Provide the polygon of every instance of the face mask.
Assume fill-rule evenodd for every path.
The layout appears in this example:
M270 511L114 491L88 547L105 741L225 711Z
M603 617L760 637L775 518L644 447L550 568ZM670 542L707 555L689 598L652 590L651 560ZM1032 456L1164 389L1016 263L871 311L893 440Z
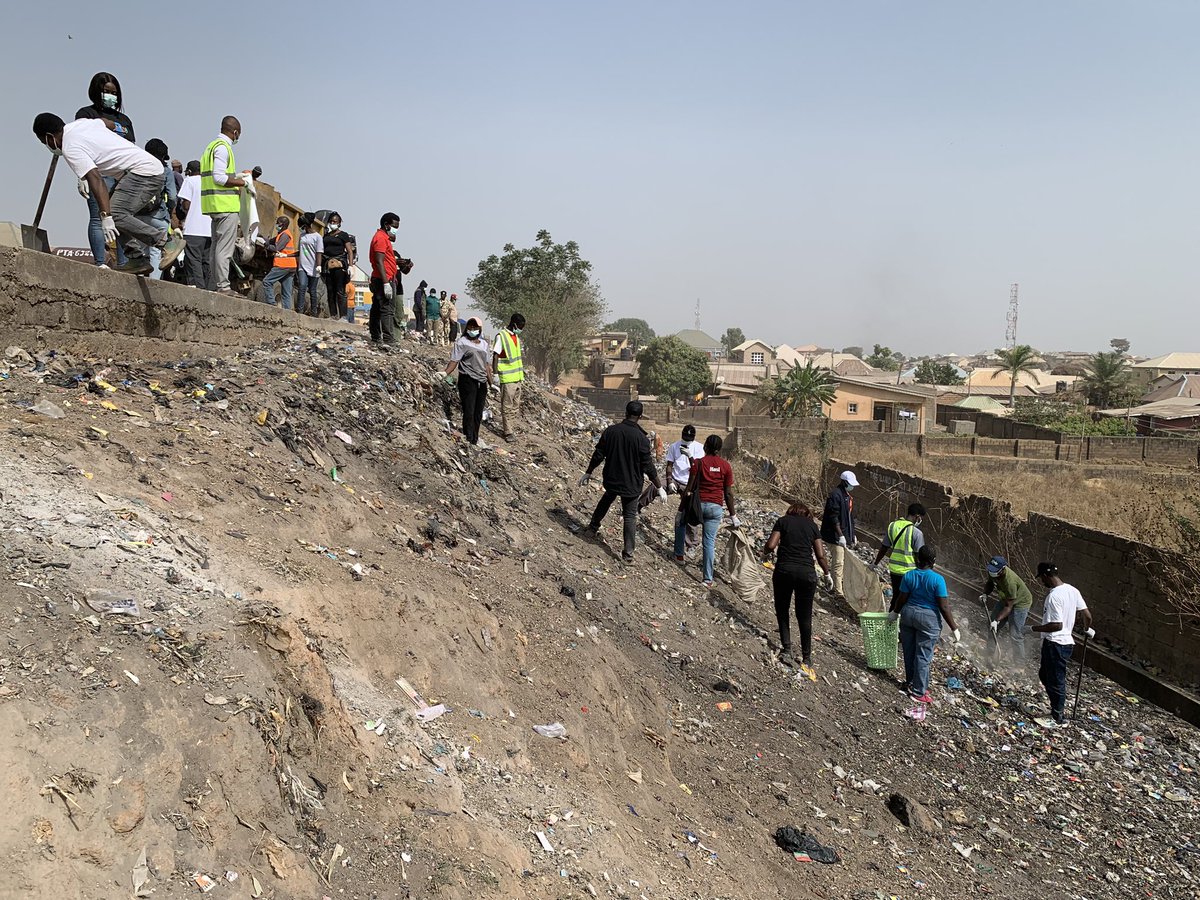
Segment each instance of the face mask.
M231 145L235 145L238 143L240 136L238 137L233 137L231 140Z
M58 157L62 157L62 151L61 147L54 147L47 143L45 145L50 152L51 152L53 156Z
M340 225L336 224L331 224L328 229L330 232L334 232L339 231Z
M522 332L522 328L512 328L512 333L519 336Z
M286 230L287 226L283 223L277 223L277 231L281 233Z
M476 329L466 330L466 334L468 338L475 339L480 336L480 331Z
M395 241L397 234L397 229L393 227L389 227L387 230L387 233L391 241Z
M101 93L101 99L102 105L107 109L115 110L118 106L118 97L116 94L106 93Z
M847 485L846 488L847 492L852 492L855 488L855 486L851 485Z

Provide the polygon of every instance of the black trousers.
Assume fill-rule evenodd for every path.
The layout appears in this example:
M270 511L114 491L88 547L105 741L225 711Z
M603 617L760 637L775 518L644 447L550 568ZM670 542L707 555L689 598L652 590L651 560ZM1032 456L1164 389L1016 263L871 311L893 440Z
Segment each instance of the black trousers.
M347 311L346 285L348 278L348 272L345 268L326 270L327 299L331 318L347 318Z
M457 318L451 318L449 321L449 341L452 345L457 340L459 333L459 327Z
M424 334L425 328L425 302L423 297L420 301L414 301L414 328L418 335Z
M903 579L905 573L901 573L899 574L889 571L889 575L892 591L893 604L900 593L900 584Z
M790 617L793 593L795 597L795 614L800 630L802 657L806 662L811 656L813 602L817 587L815 570L798 572L775 569L772 580L774 601L782 648L791 649Z
M458 390L462 407L463 421L463 432L468 442L473 445L478 443L479 433L482 417L487 401L487 383L475 380L459 368Z
M624 541L623 554L627 557L632 556L636 543L636 536L639 494L635 494L629 497L621 496L623 523L623 535ZM602 521L618 494L606 488L603 496L595 509L590 525L592 529L598 529Z
M384 289L385 283L382 278L372 277L370 281L370 288L372 295L372 302L369 314L369 330L371 339L375 341L382 340L387 343L394 343L394 310L395 300L387 300L384 295Z
M1060 723L1064 720L1065 704L1067 697L1067 667L1073 653L1073 645L1063 645L1043 639L1041 651L1041 659L1039 671L1039 679L1045 688L1050 702L1052 717Z

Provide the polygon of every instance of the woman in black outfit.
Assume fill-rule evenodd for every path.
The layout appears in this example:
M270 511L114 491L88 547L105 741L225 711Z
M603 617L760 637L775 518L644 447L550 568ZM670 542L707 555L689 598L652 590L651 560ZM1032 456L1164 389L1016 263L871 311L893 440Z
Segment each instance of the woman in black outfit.
M323 237L324 247L324 263L328 303L331 318L347 321L347 311L346 285L350 278L350 269L355 264L356 252L356 240L354 236L341 230L342 220L338 212L332 212L328 217Z
M99 72L92 77L88 90L90 104L79 109L76 114L75 119L106 119L114 123L118 134L135 143L134 129L130 117L123 112L123 94L118 79L109 72ZM97 266L106 265L106 250L98 204L91 195L84 179L79 179L78 192L86 199L89 210L88 239ZM123 264L125 260L122 245L117 242L117 264ZM111 195L115 183L114 179L105 176L104 182Z
M777 520L763 552L764 563L776 551L776 562L772 580L775 606L781 642L780 663L794 668L795 662L791 647L790 616L793 593L796 599L795 612L801 635L802 670L807 677L815 681L815 673L811 668L812 611L817 582L814 558L820 565L828 586L832 579L819 529L809 508L804 503L796 503L789 507L786 514Z

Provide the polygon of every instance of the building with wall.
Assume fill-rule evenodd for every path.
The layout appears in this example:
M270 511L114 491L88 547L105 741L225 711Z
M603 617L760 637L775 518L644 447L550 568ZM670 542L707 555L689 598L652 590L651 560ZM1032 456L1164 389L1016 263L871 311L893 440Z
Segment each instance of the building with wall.
M700 351L711 359L722 359L725 355L725 349L719 340L698 329L684 329L674 335L686 344Z
M1145 387L1155 380L1163 376L1200 375L1200 353L1190 352L1174 352L1135 363L1131 367L1135 383Z
M823 413L834 421L862 422L881 421L883 431L923 434L936 419L936 391L932 386L885 384L864 379L833 375L838 387L833 402L824 407Z

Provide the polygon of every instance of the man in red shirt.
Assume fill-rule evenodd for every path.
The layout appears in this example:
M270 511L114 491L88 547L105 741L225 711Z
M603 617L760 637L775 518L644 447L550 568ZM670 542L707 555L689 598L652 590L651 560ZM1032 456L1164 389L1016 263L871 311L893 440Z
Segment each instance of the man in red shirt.
M371 340L377 346L390 346L395 344L394 329L394 306L396 295L395 281L398 271L398 267L392 245L396 241L400 219L397 214L389 212L381 216L379 229L372 238L369 249L372 271L370 286L372 301L369 317L369 328Z

